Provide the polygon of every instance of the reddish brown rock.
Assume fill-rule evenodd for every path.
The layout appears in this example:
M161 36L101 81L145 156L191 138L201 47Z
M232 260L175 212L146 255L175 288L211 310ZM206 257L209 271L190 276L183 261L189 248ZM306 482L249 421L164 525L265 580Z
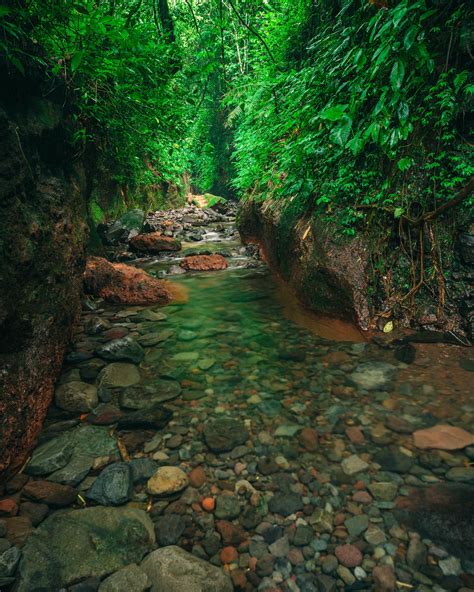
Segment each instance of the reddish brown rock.
M237 561L238 557L238 553L234 546L227 546L221 551L220 556L221 562L224 564L228 564Z
M8 518L4 520L7 530L6 537L11 544L19 547L23 546L26 540L33 530L33 527L30 519L25 516L15 516L17 517Z
M231 576L234 587L237 590L243 590L246 588L247 584L247 580L246 575L244 571L239 569L236 569L231 571Z
M339 546L335 548L335 554L339 562L344 566L349 568L353 568L358 566L362 563L363 557L362 553L356 546L349 544Z
M360 445L365 443L365 438L363 433L360 429L360 428L353 426L354 427L350 427L345 430L346 435L353 444L355 444Z
M0 500L0 517L11 517L16 515L18 511L18 506L14 499L9 498L9 499Z
M202 466L198 466L191 471L188 476L191 487L198 489L203 486L206 482L207 478L204 468Z
M227 521L221 520L216 522L216 529L220 534L222 538L223 544L228 546L237 545L247 540L248 536L244 530L239 526L235 525Z
M151 254L157 254L166 251L177 251L181 250L181 244L178 240L171 237L163 236L159 231L147 234L141 234L134 237L129 241L129 246L132 251L140 253Z
M387 565L380 565L375 567L372 573L374 581L375 589L374 587L375 592L394 592L396 589L396 579L395 574L393 568Z
M213 271L226 269L228 266L226 259L220 255L215 254L213 255L198 255L185 257L180 263L180 265L183 269L193 271Z
M420 449L458 450L474 444L474 435L461 428L448 425L438 425L428 429L417 430L413 434L415 446Z
M310 428L305 428L301 430L298 436L298 440L300 444L305 450L310 451L315 451L318 446L318 434L314 429Z
M84 278L84 286L86 292L118 304L130 304L141 305L157 303L165 305L171 301L172 295L168 284L154 278L142 270L128 265L117 263L110 263L105 258L91 257L87 260Z
M22 493L25 498L35 501L45 503L49 506L54 507L65 507L70 505L76 500L77 494L76 490L72 487L48 481L38 480L40 481L30 481L24 488Z

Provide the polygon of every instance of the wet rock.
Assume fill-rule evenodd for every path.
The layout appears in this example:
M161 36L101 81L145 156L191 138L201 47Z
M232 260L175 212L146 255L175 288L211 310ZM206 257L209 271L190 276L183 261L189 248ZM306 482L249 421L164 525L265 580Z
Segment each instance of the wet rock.
M48 480L66 485L69 485L75 487L86 477L90 470L92 465L93 459L88 456L77 455L72 458L66 466L56 471L48 477Z
M172 252L181 250L181 242L171 237L164 236L159 232L151 232L153 233L137 235L129 241L129 246L132 251L143 254L158 254L162 252Z
M373 570L372 575L374 582L374 592L395 592L396 588L396 579L394 571L392 567L388 565L378 565Z
M452 467L446 474L446 479L450 481L461 482L470 484L474 484L474 467Z
M146 407L150 407L163 402L177 398L181 393L182 389L178 381L159 379L150 383L132 386L125 389L120 395L119 401L121 407L129 409L142 409Z
M8 549L2 553L0 553L0 578L6 578L10 577L14 575L21 557L21 551L17 547L13 546Z
M159 518L155 523L155 532L158 545L162 547L176 545L183 534L186 527L186 522L182 516L175 514L168 514Z
M368 362L358 365L355 370L351 375L351 380L357 384L357 386L366 390L378 390L387 387L393 378L395 369L393 365L382 362L373 361L375 362Z
M163 282L154 278L142 270L120 263L113 264L102 258L96 257L91 257L87 260L84 278L85 292L97 296L116 304L166 304L172 300L172 295L167 285Z
M160 430L168 424L172 417L173 413L159 405L155 405L155 406L138 410L123 417L119 421L116 427L120 430Z
M366 531L369 525L369 520L367 515L362 514L351 517L345 520L344 524L348 532L351 537L356 537Z
M144 359L144 350L135 340L129 337L122 338L113 340L106 344L96 349L96 353L102 358L109 361L123 361L130 362L134 364L138 364Z
M288 516L302 510L304 506L302 499L298 494L290 493L277 493L269 500L268 505L270 512L282 515L283 516Z
M37 526L45 519L49 512L49 508L46 504L30 502L23 502L20 506L20 510L19 512L20 516L24 516L30 519L31 523L35 528Z
M410 542L407 552L406 557L407 564L414 569L418 569L423 566L426 562L427 554L427 550L426 546L422 543L418 537L413 537Z
M170 495L181 491L188 486L188 477L182 470L177 467L169 466L164 467L160 467L152 477L148 480L147 487L147 491L152 495L162 496L163 495Z
M206 483L207 479L206 471L203 466L198 466L191 471L188 476L190 485L195 488L199 489Z
M307 586L301 586L301 592L336 592L336 580L333 578L323 574L319 574L315 576L315 578L317 587L313 589L312 587L308 587L308 580L306 577L304 583ZM311 582L311 586L313 586L313 579Z
M230 451L237 446L242 445L248 440L248 432L243 423L233 419L222 418L214 421L207 422L204 428L204 438L206 443L210 450L217 453Z
M180 262L180 266L184 269L190 271L214 271L227 269L228 264L225 258L220 255L215 254L213 255L201 255L187 256Z
M174 331L169 329L164 329L164 330L147 333L139 337L138 340L141 345L145 347L151 347L159 344L166 341L174 335Z
M118 243L124 243L132 236L134 236L141 231L145 218L145 213L139 209L134 209L127 212L116 221L108 225L99 225L98 231L105 245L115 245Z
M71 381L60 386L56 389L55 396L55 402L58 407L67 411L75 413L86 413L95 408L98 404L98 397L96 387L90 384L77 381Z
M220 569L203 560L198 558L176 546L170 546L155 551L145 558L140 567L147 574L152 585L151 592L184 592L232 592L233 588L230 578Z
M80 427L69 433L66 433L63 437L71 439L74 447L74 455L90 457L94 458L114 455L118 453L117 442L110 434L108 428L105 427L85 425Z
M396 447L390 447L379 450L374 456L375 462L381 465L384 470L397 473L408 473L414 463L412 458Z
M21 548L32 533L33 529L32 523L29 517L25 516L15 516L4 520L6 527L6 538L11 544Z
M413 433L414 441L416 447L422 449L458 450L474 444L474 435L461 428L448 425L437 425L431 428L416 431Z
M270 544L268 548L271 554L275 557L287 557L290 551L289 541L287 536L283 536L275 541L274 543Z
M346 458L341 462L341 466L343 470L346 475L353 475L360 472L365 471L369 467L368 463L363 460L357 455L353 455L347 458Z
M222 542L226 545L238 545L243 542L247 540L248 536L246 532L239 526L231 523L231 522L223 520L216 521L216 529L220 534L222 538Z
M145 457L146 458L140 458L132 459L129 464L131 469L132 479L134 484L141 484L147 482L150 477L155 474L158 468L158 463L150 459Z
M91 487L86 494L87 499L101 505L108 506L118 506L126 503L131 499L133 492L133 486L130 466L125 463L115 463L105 468L95 480Z
M368 489L374 498L380 501L391 501L396 498L398 488L396 483L392 482L378 482L376 483L372 483L368 485Z
M105 579L100 585L97 592L144 592L149 590L150 584L148 577L136 564L132 564L121 569Z
M26 474L38 476L46 475L64 467L68 462L72 454L73 448L73 443L69 439L63 438L55 438L38 447L33 453L32 457L27 466L26 470Z
M315 429L309 428L305 428L299 432L298 436L298 440L301 445L305 450L310 451L315 451L318 447L318 435Z
M108 508L96 507L77 510L57 512L48 517L29 538L23 550L23 557L20 563L20 582L18 592L34 592L39 589L54 590L86 578L104 576L130 564L140 561L144 555L152 549L155 541L153 523L144 511L126 508Z
M335 554L339 562L344 566L349 568L353 568L361 564L363 559L363 556L360 550L356 546L349 544L336 547Z
M224 520L232 520L239 517L241 511L239 501L235 496L219 496L216 500L216 507L215 512L216 518Z
M27 499L39 502L42 502L52 507L57 508L65 507L72 504L76 500L77 494L76 490L72 487L48 481L30 481L25 487L22 492L22 496Z
M106 388L128 387L140 382L140 374L138 369L135 365L127 363L116 362L107 365L99 374L99 383L101 387Z

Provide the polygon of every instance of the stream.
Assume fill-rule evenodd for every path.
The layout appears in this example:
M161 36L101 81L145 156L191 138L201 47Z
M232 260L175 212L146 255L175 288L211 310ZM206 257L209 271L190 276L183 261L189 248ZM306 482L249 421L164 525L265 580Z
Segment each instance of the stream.
M102 591L219 592L231 590L298 592L349 590L474 590L474 403L471 392L473 361L468 349L443 345L417 345L415 359L409 365L365 338L350 324L317 317L304 310L286 285L274 277L252 248L242 246L230 220L205 227L200 241L184 242L182 251L138 259L132 263L173 283L178 298L166 307L120 306L91 301L85 306L64 369L38 445L25 469L7 484L5 500L0 500L0 589L25 591ZM182 272L178 264L185 255L210 252L225 255L229 268L211 272Z

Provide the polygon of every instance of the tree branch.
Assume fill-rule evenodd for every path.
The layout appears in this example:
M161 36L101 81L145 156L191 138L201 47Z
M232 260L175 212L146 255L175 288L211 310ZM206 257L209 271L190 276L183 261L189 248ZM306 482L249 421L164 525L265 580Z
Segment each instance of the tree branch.
M277 62L276 61L267 44L260 34L256 31L248 24L245 21L237 10L232 0L227 0L235 13L238 19L244 27L248 29L257 39L259 39L265 48L269 56L273 63Z

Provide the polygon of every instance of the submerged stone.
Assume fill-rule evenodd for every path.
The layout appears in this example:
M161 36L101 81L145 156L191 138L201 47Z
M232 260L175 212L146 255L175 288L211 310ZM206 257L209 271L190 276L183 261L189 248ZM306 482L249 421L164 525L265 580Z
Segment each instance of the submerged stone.
M242 445L247 441L249 434L243 423L233 419L227 418L224 418L207 422L204 428L204 438L207 445L212 452L226 452L230 451L237 446Z
M23 557L19 566L20 578L18 592L35 592L39 590L55 590L86 578L106 576L129 564L139 562L147 552L151 551L155 542L153 523L144 511L130 508L107 508L98 507L79 510L62 511L54 513L43 522L28 539L23 549Z
M172 380L159 379L151 383L131 386L125 389L120 395L119 402L121 407L135 410L153 406L159 403L177 398L181 393L181 387L178 381Z
M109 506L116 506L124 504L130 500L133 494L133 484L130 466L122 462L110 465L104 469L96 479L86 494L87 499L102 505Z
M106 388L127 387L137 383L140 381L140 374L138 368L132 364L119 362L115 362L107 365L99 374L99 383L101 387Z
M96 349L97 355L106 360L113 361L124 361L136 364L140 363L144 357L144 352L142 347L133 339L129 337L125 337L120 339L116 339Z

